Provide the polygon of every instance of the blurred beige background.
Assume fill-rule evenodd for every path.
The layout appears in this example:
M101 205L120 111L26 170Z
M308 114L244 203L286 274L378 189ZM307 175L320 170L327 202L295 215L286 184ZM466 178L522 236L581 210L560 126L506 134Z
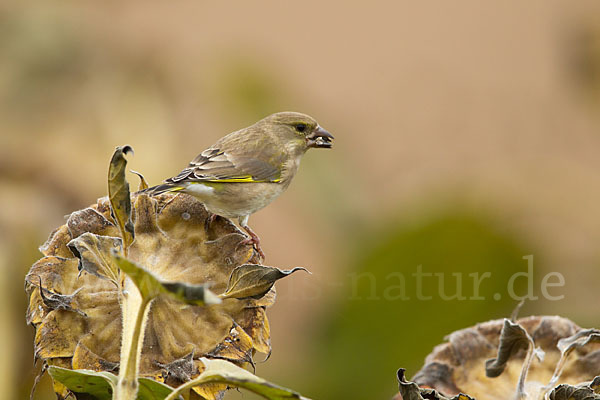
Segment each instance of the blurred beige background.
M598 303L600 216L600 2L565 1L446 2L208 2L6 2L0 5L0 312L0 385L10 392L4 398L27 398L35 374L32 353L33 329L25 325L26 296L21 288L25 272L40 255L36 249L68 213L84 207L105 194L107 164L115 146L129 144L136 150L128 165L154 184L178 172L199 152L223 135L276 111L293 110L311 114L337 138L333 151L312 151L305 158L298 177L284 196L249 220L261 237L268 264L285 268L306 265L314 275L298 274L278 284L279 302L269 311L274 352L269 362L257 366L257 374L315 398L366 398L388 398L396 391L395 368L407 365L412 375L431 347L454 329L437 325L435 314L427 314L426 338L417 347L404 336L410 325L400 319L400 309L422 310L420 303L370 304L371 310L397 309L399 314L378 314L381 325L369 328L373 337L351 337L362 324L350 297L349 274L369 265L369 253L394 230L416 232L442 215L472 215L488 231L517 243L516 257L534 253L538 281L545 272L559 271L566 277L565 300L527 302L523 313L559 313L584 326L599 326ZM510 314L514 301L495 307L477 303L477 311L458 320L457 327ZM398 356L369 349L385 330L399 339L385 345L397 350ZM468 240L456 240L457 263L473 248ZM49 379L43 378L35 399L52 399ZM429 265L414 256L427 269L453 271L451 262ZM373 359L353 359L356 342ZM345 325L349 336L329 335ZM482 258L474 264L484 272L487 260ZM365 379L348 379L352 368ZM410 246L393 259L402 260L410 251ZM509 267L524 270L524 262ZM233 393L230 398L254 398Z

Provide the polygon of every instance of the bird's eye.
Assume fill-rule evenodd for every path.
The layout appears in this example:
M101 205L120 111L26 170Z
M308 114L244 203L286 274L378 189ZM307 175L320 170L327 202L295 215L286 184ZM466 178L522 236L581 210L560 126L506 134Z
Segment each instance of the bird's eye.
M304 124L297 124L295 127L298 132L302 133L306 130L307 126Z

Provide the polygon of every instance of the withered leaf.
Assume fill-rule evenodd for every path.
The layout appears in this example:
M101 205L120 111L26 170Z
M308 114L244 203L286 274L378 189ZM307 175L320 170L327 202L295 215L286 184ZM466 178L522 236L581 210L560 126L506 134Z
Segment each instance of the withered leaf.
M66 224L72 238L76 238L86 232L90 232L103 235L111 236L110 231L114 231L113 235L118 234L117 230L114 224L112 223L104 216L94 208L88 207L74 212L69 216Z
M269 291L276 281L289 275L299 270L310 272L303 267L297 267L290 270L281 270L277 268L254 264L245 264L234 269L231 273L226 291L220 296L223 298L247 299L246 298L260 299Z
M74 312L86 317L88 316L83 311L73 308L71 304L74 297L81 288L77 290L77 291L70 295L63 295L47 291L40 286L40 294L42 298L44 305L48 308L54 310L64 310ZM44 292L48 292L45 295Z
M600 376L596 376L592 381L589 386L593 389L595 393L600 394Z
M212 358L234 362L235 361L249 363L254 369L255 367L252 357L253 351L253 340L241 327L235 323L232 327L228 336L211 351L206 354Z
M143 175L139 172L132 170L130 170L130 172L136 175L140 178L140 182L138 188L139 191L143 190L148 188L149 186Z
M134 228L131 216L131 203L129 185L125 176L127 162L125 155L129 153L133 153L133 148L127 146L117 147L112 157L109 168L108 179L108 189L111 208L111 213L117 224L121 233L123 240L124 248L127 249L133 241L134 235Z
M517 320L519 313L525 302L525 300L521 300L515 307L511 314L510 320L513 322L514 322Z
M209 290L207 284L199 285L194 285L181 282L163 282L149 271L124 257L117 252L113 250L112 256L118 266L123 272L129 276L139 290L143 298L148 299L152 299L161 294L165 294L185 303L195 305L204 305L217 304L221 303L221 299Z
M76 291L69 295L64 295L50 291L42 286L42 282L41 277L38 276L39 283L28 281L28 283L38 287L40 296L44 305L47 309L54 310L64 310L74 312L86 317L88 316L82 311L73 307L72 304L74 297L82 288L77 289ZM31 278L28 275L27 279Z
M48 359L69 358L73 356L76 347L79 339L83 335L85 328L85 318L76 313L68 312L64 310L53 310L48 313L43 322L38 327L35 334L34 354L35 358ZM68 326L68 329L64 329L63 326Z
M557 364L552 377L549 383L546 387L548 389L552 388L558 381L566 364L567 358L574 349L583 347L592 342L600 342L600 330L594 329L584 329L569 337L560 339L557 344L557 348L561 351L561 356Z
M589 343L596 342L600 342L600 330L596 329L584 329L569 337L565 338L559 340L557 344L558 349L563 353L571 352L573 349L585 346Z
M451 398L448 398L440 394L435 390L431 389L421 388L414 382L407 381L405 375L405 368L400 368L397 372L397 377L399 384L399 391L403 400L475 400L467 395L461 393Z
M494 378L502 374L509 360L522 349L527 349L535 346L533 340L524 328L517 323L514 323L507 319L505 319L503 328L501 334L497 357L486 361L485 369L487 377Z
M422 386L436 389L443 393L450 394L455 394L461 392L454 381L454 367L449 365L448 363L436 361L430 361L413 376L413 380ZM452 352L453 357L456 353ZM467 341L472 343L472 340Z
M594 392L592 387L594 383L590 384L586 384L575 386L566 384L562 384L558 386L551 391L549 395L549 400L600 400L600 394ZM597 377L594 381L595 381L599 378Z
M174 400L178 394L192 387L204 384L215 383L224 383L233 387L243 388L271 400L283 400L290 399L309 400L294 391L273 384L269 382L230 362L222 360L212 360L205 358L199 359L205 365L205 370L197 377L174 390L165 400Z
M117 373L120 366L120 362L112 362L91 351L88 344L93 341L93 335L88 334L81 340L76 345L71 364L72 369L76 370L79 369L88 369L98 371L104 371Z
M122 242L121 238L97 235L89 232L87 232L68 242L68 247L79 260L78 268L101 278L109 280L117 284L118 280L118 269L112 259L110 252L115 249L119 252L122 248Z
M515 398L520 399L525 397L525 381L534 356L543 361L544 353L540 348L536 349L534 341L528 333L522 326L507 319L504 319L504 325L501 334L497 358L486 360L485 367L487 377L493 378L497 377L503 373L509 360L518 353L521 349L528 349L528 350L517 385Z
M156 362L156 366L157 365L165 370L168 375L173 377L179 381L184 382L189 381L197 372L193 359L194 353L192 352L187 355L170 363L164 364Z

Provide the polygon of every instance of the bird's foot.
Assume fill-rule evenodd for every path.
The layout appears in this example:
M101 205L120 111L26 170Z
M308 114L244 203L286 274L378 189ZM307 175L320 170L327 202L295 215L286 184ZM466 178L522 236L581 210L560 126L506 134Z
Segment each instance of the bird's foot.
M247 226L242 226L243 229L247 232L250 237L243 240L238 243L238 246L245 245L252 245L255 249L259 255L259 256L264 262L265 258L265 254L262 249L260 245L260 240L258 236L255 232L254 232Z
M217 214L209 213L210 215L205 221L204 227L206 232L208 233L210 230L211 226L217 218L218 217L220 217Z

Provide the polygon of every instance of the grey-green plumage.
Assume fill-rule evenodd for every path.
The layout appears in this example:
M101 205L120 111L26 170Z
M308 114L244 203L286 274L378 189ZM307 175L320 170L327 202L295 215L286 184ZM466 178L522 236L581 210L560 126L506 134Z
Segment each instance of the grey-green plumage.
M177 176L167 179L165 183L146 190L153 195L167 191L180 191L195 196L202 201L209 212L228 218L238 218L240 224L251 237L246 243L255 245L260 255L264 258L259 239L247 224L249 215L268 205L288 187L298 169L302 155L310 148L331 148L333 136L325 130L310 116L294 112L281 112L269 116L248 127L226 135L191 161L188 166Z

